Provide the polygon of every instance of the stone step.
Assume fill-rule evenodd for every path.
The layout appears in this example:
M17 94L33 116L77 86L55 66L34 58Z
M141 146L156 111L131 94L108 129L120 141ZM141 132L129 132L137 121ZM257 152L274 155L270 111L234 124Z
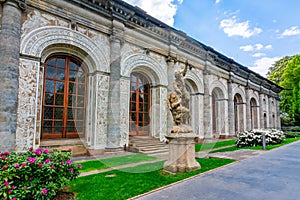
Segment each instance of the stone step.
M129 151L146 154L152 154L163 153L168 152L168 145L167 145L163 142L162 142L157 138L152 137L148 136L132 136L134 137L130 137L129 144Z
M148 148L155 147L163 147L167 145L163 143L159 143L161 144L135 144L135 147L150 147Z
M149 149L149 151L153 150L157 150L164 149L168 150L168 146L161 147L157 147L153 146L155 147L144 147L139 149L142 151L148 151Z

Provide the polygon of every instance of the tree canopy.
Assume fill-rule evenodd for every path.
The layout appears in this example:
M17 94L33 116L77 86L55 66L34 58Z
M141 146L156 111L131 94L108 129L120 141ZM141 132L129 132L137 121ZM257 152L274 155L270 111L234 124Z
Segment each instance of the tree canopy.
M280 93L281 101L280 108L283 113L288 116L289 120L288 119L289 125L300 125L300 54L291 57L287 56L275 62L273 66L269 68L268 79L271 80L279 85L285 89Z

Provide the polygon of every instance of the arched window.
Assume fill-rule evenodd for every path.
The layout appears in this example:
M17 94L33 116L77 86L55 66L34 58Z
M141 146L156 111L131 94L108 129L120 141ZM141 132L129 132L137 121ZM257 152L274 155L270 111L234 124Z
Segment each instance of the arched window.
M42 131L41 138L75 138L84 136L85 122L85 112L86 76L85 65L77 59L69 56L52 56L46 60L44 72L44 83L42 108Z
M243 104L244 106L243 100L241 95L237 93L234 97L234 111L235 127L235 133L244 131L244 115Z
M257 129L258 127L258 108L257 101L253 98L251 98L250 103L250 108L251 114L250 112L251 118L251 129Z
M139 73L133 73L131 74L130 95L130 111L129 115L130 119L130 135L149 135L150 129L150 114L149 112L151 104L150 103L151 94L150 93L150 85L148 79L143 75Z

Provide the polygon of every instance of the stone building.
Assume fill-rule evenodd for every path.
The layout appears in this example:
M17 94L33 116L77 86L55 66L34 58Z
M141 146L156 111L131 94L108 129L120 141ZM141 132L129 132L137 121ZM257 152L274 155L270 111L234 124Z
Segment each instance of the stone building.
M174 72L180 70L187 64L190 68L185 78L187 88L191 95L190 107L191 113L190 123L199 138L228 137L244 130L262 128L280 128L279 109L279 97L280 87L224 55L192 38L183 32L175 29L150 16L141 9L130 5L120 0L0 0L0 45L1 89L0 122L1 150L12 150L21 151L32 146L37 149L44 141L50 141L49 145L79 137L89 150L102 154L105 149L118 148L128 144L130 135L149 135L163 140L172 125L171 115L166 106L167 93L173 89Z

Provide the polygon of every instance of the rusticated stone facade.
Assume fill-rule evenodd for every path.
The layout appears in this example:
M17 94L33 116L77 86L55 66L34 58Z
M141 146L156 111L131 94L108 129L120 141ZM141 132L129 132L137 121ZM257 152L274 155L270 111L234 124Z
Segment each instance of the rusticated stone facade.
M106 0L0 0L0 18L1 22L0 43L1 90L0 95L0 122L1 150L14 150L21 151L31 146L38 148L43 140L64 140L75 137L74 130L68 132L68 123L74 121L81 139L88 149L95 150L114 149L128 145L131 135L148 135L159 138L163 141L172 124L171 114L167 107L167 93L173 90L174 74L188 65L189 69L185 77L187 89L190 94L190 124L197 136L201 138L224 137L234 136L238 131L260 128L280 128L279 109L279 94L281 88L231 59L189 37L184 33L171 28L136 8L122 1ZM47 65L53 57L80 60L80 68L86 77L83 89L72 89L70 84L80 85L79 76L69 80L63 90L57 88L65 76L72 76L72 63L67 62L65 75L59 78L58 74L61 67L57 65L54 72ZM75 104L82 97L83 118L79 120ZM46 111L49 107L45 96L51 94L56 100L50 108L52 114L47 115ZM61 94L72 102L64 101L63 108L57 97ZM51 129L55 134L49 138L44 138L45 131ZM64 125L57 125L62 115ZM61 114L58 109L66 109ZM73 109L69 117L69 108ZM62 136L57 130L63 130ZM72 92L68 94L67 86ZM51 81L55 82L53 88Z

